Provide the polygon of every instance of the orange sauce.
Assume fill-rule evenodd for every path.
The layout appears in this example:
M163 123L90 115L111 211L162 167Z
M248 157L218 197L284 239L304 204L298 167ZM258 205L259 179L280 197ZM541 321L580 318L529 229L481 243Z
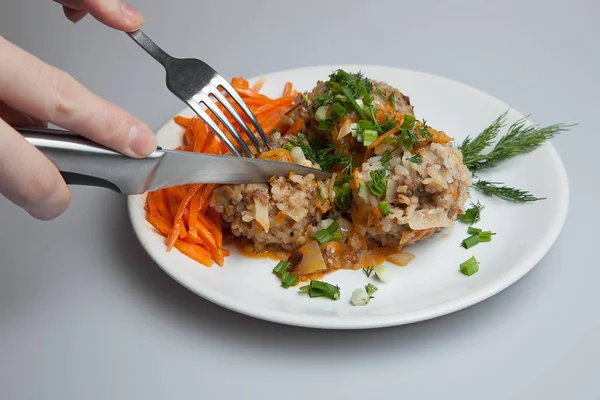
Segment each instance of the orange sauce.
M320 280L325 276L336 271L344 269L357 270L379 265L387 261L391 263L402 267L408 265L408 263L414 259L414 255L407 263L399 263L387 258L402 251L402 246L394 246L390 247L380 247L361 252L361 256L358 256L354 264L345 268L341 265L330 265L327 270L299 276L299 281L295 286L313 280ZM276 261L287 261L291 253L282 251L278 252L268 251L256 251L251 242L245 239L236 238L228 240L235 245L239 253L246 257L257 259L270 259ZM330 242L336 244L327 247L334 247L336 251L341 251L341 254L354 252L347 246L337 245L337 242ZM338 261L344 258L339 256Z

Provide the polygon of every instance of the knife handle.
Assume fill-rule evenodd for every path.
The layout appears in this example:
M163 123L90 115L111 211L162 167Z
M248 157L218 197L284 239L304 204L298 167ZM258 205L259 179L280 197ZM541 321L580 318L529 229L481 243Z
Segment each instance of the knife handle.
M109 189L121 194L140 194L145 192L150 180L164 153L160 148L155 151L145 158L133 158L122 154L68 131L45 128L29 127L25 128L15 128L28 142L34 146L53 162L65 180L68 185L80 185L100 187Z

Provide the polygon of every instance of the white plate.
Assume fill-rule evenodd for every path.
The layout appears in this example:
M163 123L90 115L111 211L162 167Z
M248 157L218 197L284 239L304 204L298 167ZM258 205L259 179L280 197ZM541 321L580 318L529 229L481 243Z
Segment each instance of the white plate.
M514 159L481 176L528 190L534 194L548 199L528 204L515 204L483 196L472 189L473 200L479 198L485 206L479 226L497 232L492 242L479 245L468 251L458 245L466 236L466 226L461 222L434 237L405 249L416 255L416 259L406 267L391 266L394 280L386 285L368 278L360 271L340 271L329 275L323 280L341 286L341 298L338 302L320 298L309 298L295 288L283 289L271 271L275 264L273 260L246 258L233 251L223 267L207 268L189 259L176 250L165 252L164 238L157 234L145 220L144 196L129 196L128 205L133 227L144 248L160 267L181 284L206 299L234 311L273 322L299 326L332 329L352 329L381 327L405 324L441 316L475 304L501 291L522 277L535 266L554 243L562 227L568 208L568 184L565 170L557 153L551 144L546 144L533 152ZM291 81L298 90L310 90L318 80L325 80L330 73L337 68L353 71L361 70L367 77L387 82L409 96L418 119L425 118L432 127L445 131L459 143L469 134L475 135L508 109L508 105L478 90L438 76L408 70L375 66L340 65L315 67L284 71L267 75L263 92L272 96L280 96L285 82ZM349 303L352 291L370 281L380 288L368 305L356 308ZM160 146L172 148L180 144L182 130L171 120L157 133ZM480 262L480 271L470 278L459 273L459 264L474 255ZM507 116L509 124L523 117L512 109ZM191 112L186 109L181 115L191 116Z

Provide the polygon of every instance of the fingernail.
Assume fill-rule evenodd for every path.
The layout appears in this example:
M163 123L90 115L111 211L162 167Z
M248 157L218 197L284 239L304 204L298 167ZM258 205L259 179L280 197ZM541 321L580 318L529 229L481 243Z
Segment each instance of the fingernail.
M149 129L145 128L141 128L134 124L130 129L129 134L129 140L128 144L131 151L140 156L144 157L150 154L156 149L157 145L156 139L153 133Z
M141 24L145 22L145 20L141 13L128 4L126 3L121 3L121 9L123 14L132 22L134 22L141 25Z

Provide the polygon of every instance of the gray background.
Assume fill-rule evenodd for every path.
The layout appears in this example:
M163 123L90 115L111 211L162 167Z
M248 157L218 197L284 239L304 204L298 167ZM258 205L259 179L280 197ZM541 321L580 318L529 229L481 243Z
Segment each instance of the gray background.
M133 3L147 16L146 32L174 55L201 57L227 77L242 75L248 77L282 69L319 64L369 63L418 69L456 79L503 99L541 124L580 122L575 132L553 140L568 169L571 188L570 214L559 240L539 265L521 281L485 302L449 316L409 326L369 331L327 332L281 326L244 317L211 304L185 290L154 265L136 241L128 222L123 198L108 191L89 188L74 188L72 206L60 219L49 223L36 221L4 199L0 199L0 399L151 399L281 397L308 398L599 399L600 308L596 200L600 194L589 182L598 182L595 147L600 145L597 127L600 60L600 5L596 0L548 1L493 0L417 1L269 1L137 0ZM0 4L0 34L48 62L69 72L92 90L118 104L157 128L183 106L165 89L162 70L128 38L87 18L75 26L63 18L60 8L51 1L15 0Z

